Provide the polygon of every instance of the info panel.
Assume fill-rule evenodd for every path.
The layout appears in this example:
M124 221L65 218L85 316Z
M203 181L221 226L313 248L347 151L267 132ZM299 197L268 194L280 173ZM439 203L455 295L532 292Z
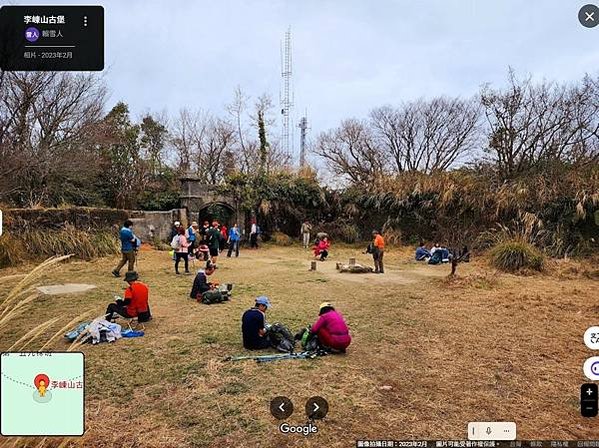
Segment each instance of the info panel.
M104 10L102 6L1 6L0 11L0 69L8 71L100 71L104 69Z

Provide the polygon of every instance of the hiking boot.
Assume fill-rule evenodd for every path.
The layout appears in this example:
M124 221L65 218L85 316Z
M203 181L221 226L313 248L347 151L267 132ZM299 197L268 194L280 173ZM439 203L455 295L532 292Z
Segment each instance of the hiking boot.
M120 273L118 271L114 270L110 273L114 274L112 275L118 278L119 276L120 278Z

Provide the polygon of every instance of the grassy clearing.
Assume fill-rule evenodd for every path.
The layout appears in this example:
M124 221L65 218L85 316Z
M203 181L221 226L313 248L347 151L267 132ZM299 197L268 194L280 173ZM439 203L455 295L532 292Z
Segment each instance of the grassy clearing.
M86 355L88 423L86 437L71 446L208 447L212 446L269 447L334 447L355 446L355 438L464 438L468 421L514 420L518 423L519 439L597 439L599 429L580 418L576 400L584 378L581 365L590 354L581 340L586 327L596 324L596 281L584 275L585 263L570 263L579 274L566 277L557 272L570 272L565 262L544 274L524 277L491 272L483 259L459 266L457 278L446 280L450 266L429 266L412 262L412 251L389 250L385 256L387 264L385 276L338 274L334 263L356 255L358 263L371 262L355 248L334 246L329 262L318 263L318 272L309 272L310 253L298 247L271 247L243 251L239 259L222 258L215 279L236 284L232 302L205 307L187 299L192 277L175 277L168 253L155 251L140 252L139 269L142 280L150 284L152 310L155 317L143 338L119 341L113 345L82 346ZM290 361L260 365L251 362L223 363L224 356L241 354L240 316L258 294L267 294L275 304L268 320L285 322L293 331L316 319L318 303L330 299L348 319L354 339L347 356L332 356L310 361ZM102 313L108 301L125 286L123 281L108 274L118 260L114 257L85 262L77 261L66 263L39 278L45 284L78 281L95 284L99 287L83 295L47 296L37 303L45 313L26 313L15 317L0 339L0 349L7 349L26 332L59 313L75 316L90 308ZM297 409L288 421L305 424L303 405L310 396L321 395L330 401L330 413L316 436L307 439L279 434L267 408L270 398L281 394L291 398ZM0 275L15 276L27 268L5 269ZM52 343L52 350L64 349L68 346L61 339ZM2 288L20 281L17 275L0 284ZM39 337L49 339L55 331L49 330Z

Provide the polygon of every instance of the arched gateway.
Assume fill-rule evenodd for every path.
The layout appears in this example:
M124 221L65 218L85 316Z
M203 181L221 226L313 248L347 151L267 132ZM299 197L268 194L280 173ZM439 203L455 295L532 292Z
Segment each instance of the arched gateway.
M211 221L215 219L229 227L236 222L241 230L245 228L245 213L241 210L237 199L231 196L221 194L216 186L203 183L200 179L194 176L188 175L180 178L181 185L180 200L181 207L186 209L188 222L195 221L200 223L206 220Z

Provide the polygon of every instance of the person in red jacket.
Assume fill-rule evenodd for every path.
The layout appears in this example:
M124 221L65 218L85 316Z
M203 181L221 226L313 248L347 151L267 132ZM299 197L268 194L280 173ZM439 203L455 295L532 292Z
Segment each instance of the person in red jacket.
M320 305L319 318L311 328L310 332L317 335L320 344L327 348L342 352L344 353L351 342L351 337L346 323L342 315L328 302L325 302Z
M325 261L329 254L328 251L330 247L330 243L327 236L326 238L326 236L319 240L314 249L314 251L315 257L319 257L320 261Z
M128 318L137 317L139 322L146 322L152 319L148 302L149 294L149 289L147 285L139 281L137 272L133 271L126 272L125 280L129 284L124 293L124 300L118 300L114 303L109 304L106 311L106 319L110 321L114 319L116 314Z

